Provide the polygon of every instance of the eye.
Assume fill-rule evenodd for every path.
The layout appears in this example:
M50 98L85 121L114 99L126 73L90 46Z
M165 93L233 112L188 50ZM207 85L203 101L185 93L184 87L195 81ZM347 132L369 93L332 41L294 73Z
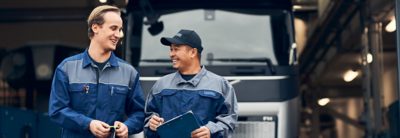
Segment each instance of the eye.
M118 27L116 26L111 26L110 29L114 31L118 29Z

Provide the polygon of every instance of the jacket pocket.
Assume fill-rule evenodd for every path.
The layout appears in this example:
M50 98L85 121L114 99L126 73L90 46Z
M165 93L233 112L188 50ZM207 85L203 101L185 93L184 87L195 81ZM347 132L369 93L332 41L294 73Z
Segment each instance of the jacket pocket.
M93 90L91 90L91 86L88 84L70 84L69 86L70 92L69 90L70 100L70 105L72 109L79 112L86 111L87 111L88 107L89 97Z
M179 90L166 89L164 91L163 89L160 93L160 95L164 97L164 96L168 96L173 95Z
M219 98L221 95L219 93L211 91L207 91L203 90L205 91L201 91L200 90L199 95L204 98L219 99Z
M125 105L126 103L127 97L129 90L129 88L125 86L110 86L109 89L110 87L111 102L111 110L112 112L123 113L125 109Z
M217 110L219 109L217 109L222 103L223 105L223 99L221 94L217 92L204 90L198 92L198 99L196 104L193 108L194 110L197 114L199 118L200 121L201 119L201 124L205 124L209 121L213 121L218 111Z
M180 114L181 110L182 110L181 101L182 100L180 95L176 92L179 90L168 89L164 89L158 94L157 94L156 98L159 99L161 105L159 106L162 106L157 108L160 108L160 112L159 114L166 120L168 120Z

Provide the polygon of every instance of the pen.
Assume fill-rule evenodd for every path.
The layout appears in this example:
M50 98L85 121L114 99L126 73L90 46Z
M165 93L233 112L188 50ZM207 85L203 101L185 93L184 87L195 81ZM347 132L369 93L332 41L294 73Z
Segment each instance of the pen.
M110 126L110 128L118 129L120 127L118 126Z
M89 87L90 89L89 85L84 85L84 90L87 95L89 92Z

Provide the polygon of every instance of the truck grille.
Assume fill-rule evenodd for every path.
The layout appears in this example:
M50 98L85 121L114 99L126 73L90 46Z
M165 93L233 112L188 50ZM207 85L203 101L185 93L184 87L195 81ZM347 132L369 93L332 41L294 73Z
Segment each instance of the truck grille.
M276 126L276 122L272 121L239 121L237 124L236 128L235 128L233 137L236 138L276 138L276 131L277 133Z

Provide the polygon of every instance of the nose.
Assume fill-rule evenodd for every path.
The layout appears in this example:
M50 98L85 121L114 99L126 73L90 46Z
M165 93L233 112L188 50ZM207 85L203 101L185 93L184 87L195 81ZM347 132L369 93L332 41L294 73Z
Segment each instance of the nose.
M116 37L121 38L125 35L124 34L122 30L121 31L117 31L115 34Z
M170 50L169 55L171 58L175 55L175 52L172 50Z

